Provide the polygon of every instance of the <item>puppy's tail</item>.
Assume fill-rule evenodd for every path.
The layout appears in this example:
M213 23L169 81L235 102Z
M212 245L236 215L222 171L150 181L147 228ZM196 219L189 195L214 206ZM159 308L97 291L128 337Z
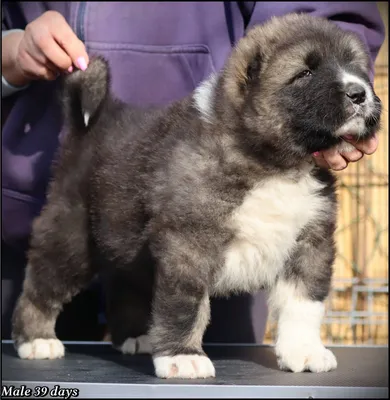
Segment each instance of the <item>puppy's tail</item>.
M65 122L69 125L71 131L77 134L82 134L88 131L91 126L93 126L97 119L98 113L102 106L109 96L110 76L108 62L102 57L98 56L91 59L87 69L84 71L78 70L66 77L64 83L64 92L63 101Z

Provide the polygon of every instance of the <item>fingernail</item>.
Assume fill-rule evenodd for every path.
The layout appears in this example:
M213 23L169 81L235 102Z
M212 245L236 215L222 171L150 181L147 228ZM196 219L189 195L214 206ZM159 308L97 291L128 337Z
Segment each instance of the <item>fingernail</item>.
M354 137L353 135L344 135L343 137L347 139L347 140L351 140L355 138Z
M72 65L68 68L68 72L71 73L73 72L73 66Z
M313 155L314 157L318 157L320 153L318 152L314 152Z
M77 63L80 69L84 71L85 70L87 69L87 65L86 61L84 57L80 57L77 59Z

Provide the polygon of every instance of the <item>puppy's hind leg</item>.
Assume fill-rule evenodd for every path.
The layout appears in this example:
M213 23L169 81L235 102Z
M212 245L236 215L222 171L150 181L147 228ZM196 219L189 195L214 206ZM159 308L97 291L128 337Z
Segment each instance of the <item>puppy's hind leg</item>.
M148 332L151 314L151 308L153 284L153 260L150 259L149 251L141 251L138 257L129 266L111 269L106 281L107 285L107 316L113 347L125 354L151 354L151 347Z
M138 288L131 285L126 288L116 286L115 291L108 300L109 304L107 310L108 320L112 343L114 348L125 354L151 354L152 352L150 341L148 334L148 326L150 321L151 309L151 298L147 298L143 293L140 293Z
M207 357L202 348L202 343L204 332L209 322L210 314L210 304L208 290L210 263L206 255L210 252L200 250L201 244L191 246L182 239L182 235L171 235L164 239L165 244L160 243L158 247L153 249L153 253L157 260L155 287L152 309L152 320L150 334L153 353L153 359L156 376L162 378L206 378L215 376L215 370L211 360Z
M329 292L335 252L332 236L329 232L318 232L322 229L317 226L316 229L307 229L288 262L284 275L280 277L275 286L271 291L269 302L271 315L277 316L278 327L275 348L280 368L297 372L308 370L315 372L325 372L337 368L337 362L333 353L322 344L320 332L322 320L324 315L324 301Z
M57 318L62 309L64 303L68 302L90 282L94 274L90 267L88 256L87 218L85 209L80 205L71 206L67 204L49 203L38 218L34 221L31 244L22 292L17 302L13 315L12 339L20 357L30 359L52 359L64 356L64 345L56 338L55 327Z

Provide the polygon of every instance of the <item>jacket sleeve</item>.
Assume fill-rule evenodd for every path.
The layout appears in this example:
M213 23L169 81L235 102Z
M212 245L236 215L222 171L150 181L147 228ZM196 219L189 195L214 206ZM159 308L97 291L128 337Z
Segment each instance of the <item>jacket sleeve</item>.
M297 12L305 12L317 16L323 17L333 21L339 25L342 29L354 32L359 35L366 45L371 57L371 78L373 78L374 72L374 63L385 38L385 27L377 6L375 2L275 2L271 3L265 2L247 2L247 8L250 12L248 28L256 24L263 23L273 16L280 16L288 13Z
M7 81L3 75L2 76L2 84L1 88L2 92L2 99L7 97L13 94L23 90L29 87L30 86L29 84L22 86L15 86L11 84ZM2 39L9 34L15 32L20 31L24 31L20 29L11 29L9 30L2 30Z
M5 31L9 29L8 25L7 24L5 14L5 10L3 2L2 2L1 6L2 22L2 31Z

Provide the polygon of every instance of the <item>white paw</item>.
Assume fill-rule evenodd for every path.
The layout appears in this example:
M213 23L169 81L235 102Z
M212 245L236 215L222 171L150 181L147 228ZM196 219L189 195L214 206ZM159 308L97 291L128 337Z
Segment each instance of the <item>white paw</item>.
M321 372L326 372L337 368L337 361L333 353L321 344L316 345L296 346L293 345L289 348L281 349L277 349L276 353L278 360L279 367L284 370L290 370L293 372L301 372L307 370L318 373Z
M150 339L148 335L142 335L136 338L137 344L137 354L152 354L152 347L150 341Z
M131 355L135 354L136 350L136 339L130 337L126 339L121 346L115 348L124 354L131 354Z
M139 354L150 354L152 353L152 349L148 335L142 335L136 338L127 338L125 341L118 349L120 351L124 354L132 354L130 355Z
M57 339L35 339L30 342L26 342L20 345L17 350L20 358L25 359L50 359L63 358L65 351L65 349L61 341Z
M180 378L191 379L202 378L215 377L215 369L210 359L206 356L194 355L178 355L173 357L167 356L155 357L153 360L156 376L160 378Z

